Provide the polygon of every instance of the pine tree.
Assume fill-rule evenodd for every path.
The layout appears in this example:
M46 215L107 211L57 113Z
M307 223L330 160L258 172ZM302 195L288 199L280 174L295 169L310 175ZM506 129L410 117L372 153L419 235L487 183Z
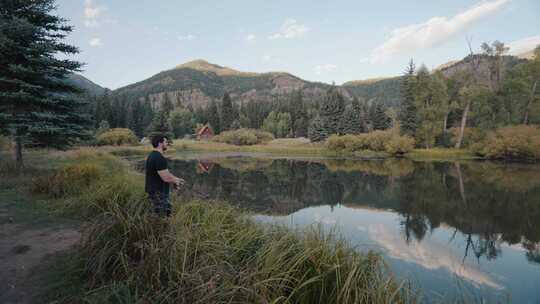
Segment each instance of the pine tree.
M138 137L142 137L145 125L144 127L144 110L143 105L142 105L140 100L137 100L131 105L130 110L130 123L129 127Z
M345 103L343 97L334 86L327 91L320 112L320 118L322 119L325 128L328 134L342 134L342 130L340 128L342 125L341 121L343 118L343 114L345 107Z
M311 142L316 142L323 141L328 137L328 133L326 130L323 120L318 116L316 116L311 123L309 127L308 134L308 136Z
M168 119L168 114L163 109L156 113L150 125L147 130L147 136L151 138L157 135L162 135L166 136L170 143L172 141L174 135L173 135Z
M415 90L416 86L415 67L413 60L411 59L406 69L405 74L401 83L400 89L402 98L398 118L399 119L402 133L408 135L414 135L416 131L417 124L416 119L417 112L415 98L416 93Z
M86 101L75 94L82 92L66 81L68 75L80 69L81 63L63 58L63 55L70 55L78 53L78 49L61 41L72 31L72 27L66 24L65 19L51 14L55 9L54 0L12 0L3 2L0 6L0 127L0 133L11 136L15 144L14 155L17 165L23 166L22 150L25 144L36 146L45 146L63 149L89 134L87 130L91 123L91 116L82 111L86 106Z
M221 132L220 119L218 108L216 102L212 100L208 108L208 122L210 125L215 134L219 134Z
M163 98L162 106L162 110L168 115L173 111L174 107L174 106L170 98L168 93L164 93Z
M386 115L384 106L383 105L381 101L378 101L374 106L373 117L371 118L374 130L384 130L389 128L391 123L390 118Z
M194 132L195 124L193 113L187 109L177 108L169 114L169 123L176 138L181 138Z
M231 99L229 94L226 92L222 98L221 119L220 123L221 121L220 127L222 131L226 131L231 129L232 124L234 120L234 111Z
M143 130L146 130L152 122L154 117L154 111L149 100L145 97L144 97L141 102L142 107L143 111L142 121L141 125Z
M362 109L360 103L355 96L351 105L345 112L342 121L342 132L345 134L357 134L365 132L364 126L364 122L362 118Z

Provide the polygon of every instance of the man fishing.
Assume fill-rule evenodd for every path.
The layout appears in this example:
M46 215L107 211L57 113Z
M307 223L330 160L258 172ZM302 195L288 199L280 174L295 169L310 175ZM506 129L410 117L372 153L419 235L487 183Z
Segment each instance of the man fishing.
M162 155L168 149L168 141L166 136L162 135L158 135L151 138L151 143L154 149L149 155L146 161L145 168L146 175L145 180L145 190L148 194L153 206L155 213L160 216L171 216L171 205L169 199L169 183L176 187L184 186L185 181L169 172L167 159Z

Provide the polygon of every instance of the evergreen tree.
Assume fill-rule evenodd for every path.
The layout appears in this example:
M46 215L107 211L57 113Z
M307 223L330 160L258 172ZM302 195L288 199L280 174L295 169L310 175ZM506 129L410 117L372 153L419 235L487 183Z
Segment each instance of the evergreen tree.
M219 134L221 131L220 122L220 118L218 108L216 102L212 100L208 108L208 122L210 125L215 134Z
M334 86L327 91L320 112L320 117L324 124L326 131L330 134L342 134L342 130L340 128L342 125L341 121L343 118L343 114L345 107L345 102L343 97Z
M157 135L162 135L166 136L170 143L172 141L174 134L173 135L168 119L168 115L163 109L156 113L150 125L147 130L147 136L151 138Z
M176 138L181 138L187 135L194 133L195 123L194 117L193 113L187 109L177 108L169 114L169 123Z
M416 87L415 66L413 60L411 59L406 69L404 77L402 78L401 87L400 87L402 99L398 116L398 120L400 121L401 130L403 134L409 135L413 136L415 134L417 125L416 124L416 101L415 99L416 95L415 91Z
M168 93L164 93L163 97L162 106L162 110L168 115L173 111L174 107L173 102L172 102Z
M232 124L234 120L234 111L231 99L229 94L226 92L223 97L222 101L221 116L221 121L220 127L222 131L226 131L231 129Z
M96 135L98 135L104 132L109 131L110 127L108 121L104 120L102 120L99 124L98 129L97 127Z
M308 114L304 106L302 110L299 114L296 119L295 124L295 129L294 136L297 137L307 137L308 133L309 123L309 119Z
M342 132L345 134L357 134L365 132L364 126L364 122L362 118L362 111L360 103L356 97L354 97L351 106L345 111L344 116L342 120Z
M298 122L302 117L304 113L305 109L303 102L303 100L302 91L298 90L292 93L289 102L289 111L291 118L291 131L293 135L297 134Z
M241 124L239 119L235 119L237 120L234 120L231 126L232 131L233 130L236 130L241 128Z
M131 105L130 110L130 122L129 127L138 137L142 137L145 126L144 125L144 109L142 104L140 100L137 100Z
M79 139L88 137L87 129L91 124L91 116L82 111L86 106L86 101L75 95L81 91L66 81L68 74L79 70L81 63L60 57L64 54L70 55L78 53L78 49L61 41L72 31L72 27L65 23L65 19L51 14L55 7L54 0L12 0L2 1L0 8L0 133L11 136L15 144L14 155L17 165L23 166L22 150L25 144L54 147L64 149Z
M373 114L372 118L371 118L374 130L384 130L389 128L391 123L390 118L386 115L384 106L383 105L382 101L380 101L371 107L374 107Z
M154 117L154 111L149 100L145 97L141 100L141 105L143 110L142 123L141 123L143 130L147 129L152 122Z
M196 107L194 111L193 112L196 123L202 124L203 125L208 123L207 112L203 107Z
M315 142L324 141L328 136L328 132L326 131L324 123L322 119L318 116L316 116L311 123L309 127L308 134L308 136L311 142Z

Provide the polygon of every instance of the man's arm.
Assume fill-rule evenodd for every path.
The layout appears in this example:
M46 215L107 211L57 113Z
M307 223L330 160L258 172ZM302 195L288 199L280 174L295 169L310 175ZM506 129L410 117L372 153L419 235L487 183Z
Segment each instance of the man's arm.
M163 181L167 183L171 183L179 185L182 185L186 182L184 180L175 176L171 173L170 173L168 169L164 169L166 170L161 170L157 171L160 177Z

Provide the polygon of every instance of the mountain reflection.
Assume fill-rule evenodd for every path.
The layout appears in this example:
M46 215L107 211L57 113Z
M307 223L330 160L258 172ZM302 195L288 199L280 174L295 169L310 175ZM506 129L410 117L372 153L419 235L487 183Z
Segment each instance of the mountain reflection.
M170 160L171 171L185 178L193 188L214 198L223 199L260 214L273 215L287 215L307 207L333 205L391 210L399 215L403 239L408 243L414 242L421 243L425 236L444 224L454 230L450 240L459 232L467 237L463 255L463 261L469 258L497 259L501 252L501 244L520 244L526 251L526 258L532 263L540 263L540 168L533 165L524 166L474 162L464 163L413 162L406 159L399 159L379 161L329 160L313 160L307 161L279 159L275 160L243 157L231 157L200 161Z

